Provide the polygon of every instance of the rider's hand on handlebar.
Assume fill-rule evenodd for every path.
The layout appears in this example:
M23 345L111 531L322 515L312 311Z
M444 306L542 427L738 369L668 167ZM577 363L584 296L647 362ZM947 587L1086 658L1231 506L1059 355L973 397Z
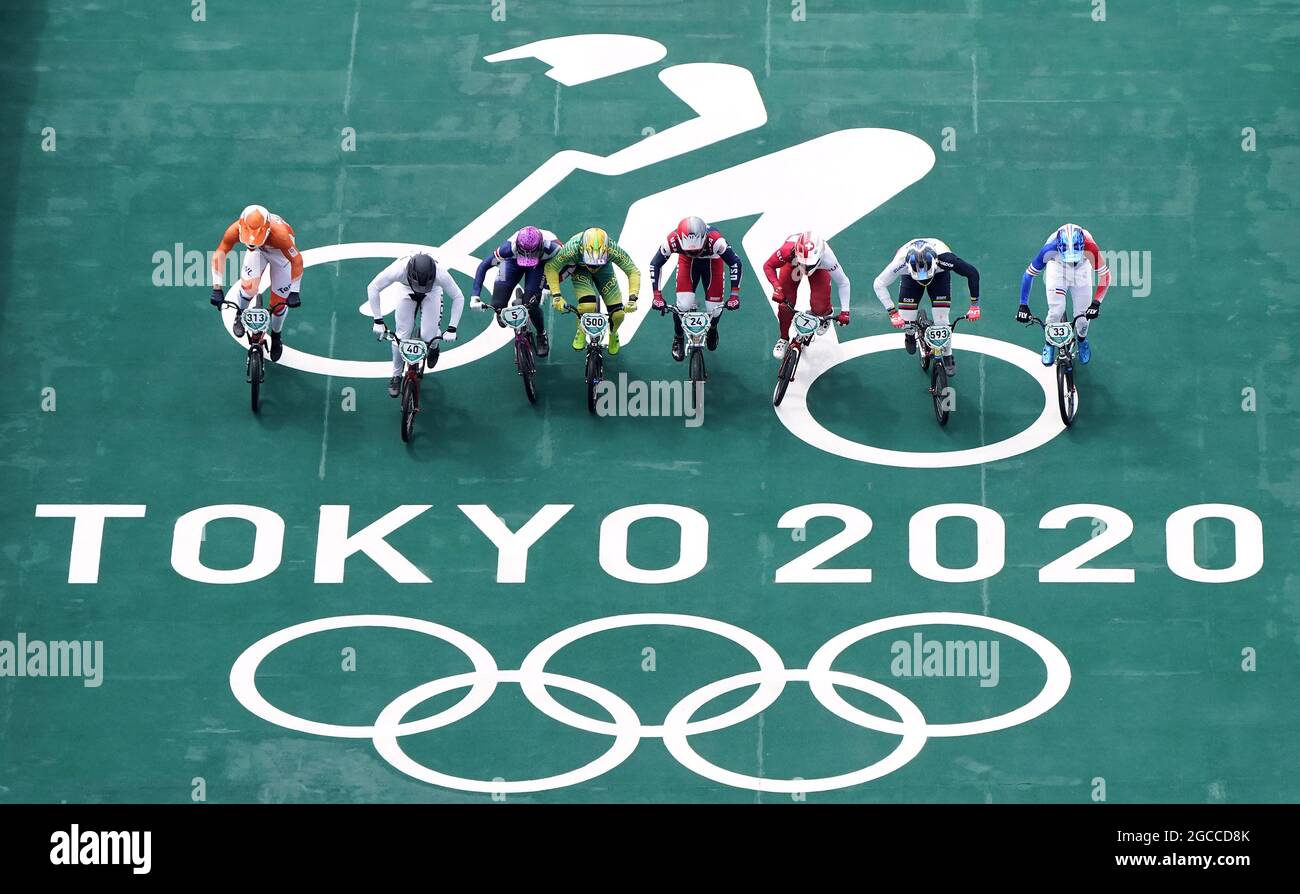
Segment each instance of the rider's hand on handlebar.
M740 304L740 297L738 289L733 289L731 292L729 297L725 304L725 308L728 310L735 310L739 308Z
M625 313L636 313L638 305L637 302L639 300L634 296L628 299L625 303Z
M850 312L847 310L843 310L836 316L836 321L839 325L844 326L849 325L850 321Z
M382 340L387 330L385 322L383 318L373 318L372 332L374 333L377 339Z
M663 313L665 309L665 303L661 290L654 290L652 301L652 309L656 310Z
M784 296L783 291L780 286L774 286L771 299L774 303L780 304L784 302Z
M224 293L221 287L213 287L212 294L210 300L211 304L219 308L222 304L224 300Z
M891 326L896 329L900 329L905 326L905 322L896 308L894 308L889 311L889 318Z
M442 334L441 340L446 343L454 343L457 338L457 330L455 326L449 326Z
M286 302L286 306L289 308L296 308L301 305L300 294L298 291L291 291L287 297Z
M981 314L980 306L976 301L972 301L966 315L966 319L970 321L976 321L980 318Z
M1092 320L1097 318L1100 313L1101 303L1094 299L1085 311L1084 315L1086 319Z
M1027 304L1020 304L1015 317L1018 323L1026 323L1030 322L1031 315L1029 307Z
M557 294L552 297L552 306L555 311L563 313L566 308L566 304L562 296Z

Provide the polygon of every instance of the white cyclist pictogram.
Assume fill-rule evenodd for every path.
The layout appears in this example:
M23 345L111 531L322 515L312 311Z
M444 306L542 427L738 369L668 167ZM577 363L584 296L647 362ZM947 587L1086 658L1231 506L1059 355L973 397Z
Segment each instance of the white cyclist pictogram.
M599 618L564 629L535 646L516 670L501 669L485 646L460 631L430 621L391 615L347 615L307 621L275 632L247 648L231 667L230 687L241 704L258 717L289 730L336 738L372 740L379 755L402 773L432 785L464 791L494 794L532 793L578 785L600 777L625 761L645 739L661 739L666 749L683 767L706 779L737 788L776 793L813 793L860 785L898 770L912 760L932 737L958 737L1006 729L1039 717L1063 699L1072 679L1069 663L1059 648L1038 633L1005 620L958 612L923 612L878 619L840 633L821 646L803 669L788 668L772 646L756 635L732 624L699 616L665 613L638 613ZM264 699L256 684L257 669L268 656L286 644L323 631L353 628L387 628L418 632L446 642L464 653L473 670L425 682L397 697L378 712L372 725L327 724L287 713ZM1035 653L1046 668L1046 680L1038 693L1022 706L990 718L956 723L929 723L916 703L889 686L860 675L834 669L835 660L850 646L880 633L927 624L978 628L1015 639ZM704 685L678 701L658 724L646 724L622 697L596 683L547 671L546 666L557 653L580 639L612 630L642 626L665 626L699 630L728 639L748 651L759 667ZM502 682L516 684L535 709L562 724L614 740L603 754L581 767L548 777L512 780L467 778L449 775L415 761L403 750L401 739L463 721L485 704ZM699 755L689 741L692 736L726 729L753 719L779 699L788 683L806 683L815 699L831 713L856 726L902 737L892 753L865 767L830 777L781 779L746 775L717 766ZM552 688L576 693L596 703L611 719L590 718L559 703L551 694ZM898 717L877 716L854 706L841 696L839 686L860 691L885 703ZM714 716L695 719L706 705L727 694L751 686L756 690L739 705ZM457 703L422 719L406 719L418 706L441 694L467 689Z

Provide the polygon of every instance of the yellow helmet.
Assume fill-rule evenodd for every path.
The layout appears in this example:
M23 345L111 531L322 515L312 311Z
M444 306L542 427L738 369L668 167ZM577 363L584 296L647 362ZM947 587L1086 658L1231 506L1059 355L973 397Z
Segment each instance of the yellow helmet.
M585 229L582 235L582 258L585 265L593 267L603 266L608 262L609 252L609 239L605 230L595 227Z

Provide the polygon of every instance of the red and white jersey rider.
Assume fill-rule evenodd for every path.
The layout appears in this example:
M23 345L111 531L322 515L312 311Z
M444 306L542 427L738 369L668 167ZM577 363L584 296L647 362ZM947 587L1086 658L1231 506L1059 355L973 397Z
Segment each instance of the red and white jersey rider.
M830 296L832 282L834 282L840 305L840 312L835 320L841 325L848 325L850 318L850 280L839 263L830 245L809 230L788 237L764 264L764 274L773 287L772 300L778 303L779 338L773 348L773 356L779 359L784 356L788 343L790 325L794 315L794 306L799 281L807 279L810 291L810 312L825 317L832 312Z

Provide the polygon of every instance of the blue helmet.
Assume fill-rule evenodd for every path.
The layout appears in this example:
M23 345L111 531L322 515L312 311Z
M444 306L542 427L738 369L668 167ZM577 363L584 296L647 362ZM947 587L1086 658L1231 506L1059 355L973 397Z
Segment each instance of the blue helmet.
M910 276L918 282L924 284L929 282L937 272L938 265L937 256L933 248L922 240L916 240L910 245L905 257L905 262Z
M1063 261L1071 263L1077 262L1083 259L1085 240L1083 229L1076 224L1065 224L1056 233L1056 248Z

